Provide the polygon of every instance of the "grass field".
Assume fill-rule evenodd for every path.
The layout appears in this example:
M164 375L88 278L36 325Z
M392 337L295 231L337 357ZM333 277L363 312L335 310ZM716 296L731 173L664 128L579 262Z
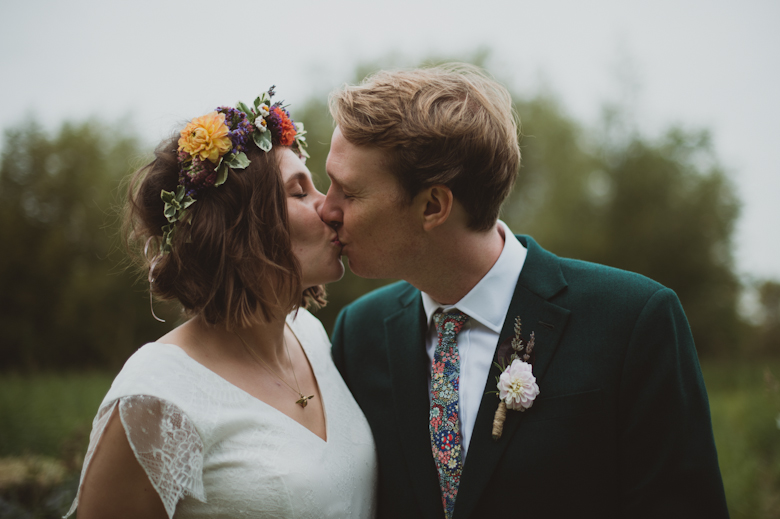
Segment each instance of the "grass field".
M722 363L706 363L702 366L709 394L714 433L719 456L719 461L731 515L733 519L780 518L780 403L780 389L776 383L780 378L780 361L767 364L757 363L737 365Z
M15 506L22 506L32 513L29 517L42 519L56 516L66 510L75 488L81 458L87 445L92 419L113 378L113 374L90 373L26 376L0 374L0 518ZM720 464L732 519L759 519L780 518L780 370L780 361L769 363L703 363L703 371L708 389Z

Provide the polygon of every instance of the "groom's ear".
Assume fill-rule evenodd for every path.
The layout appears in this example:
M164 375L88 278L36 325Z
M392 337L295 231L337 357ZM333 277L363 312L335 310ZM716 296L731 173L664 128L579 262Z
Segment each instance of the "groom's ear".
M421 194L425 203L425 208L423 214L423 226L424 230L429 231L445 223L449 218L453 208L454 201L454 197L450 188L442 184L438 184L426 188Z

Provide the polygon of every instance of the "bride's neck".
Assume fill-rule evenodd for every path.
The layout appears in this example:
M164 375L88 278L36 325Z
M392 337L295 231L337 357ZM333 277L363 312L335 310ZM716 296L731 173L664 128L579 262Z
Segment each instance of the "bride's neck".
M287 356L284 339L285 333L285 322L284 318L267 321L257 321L250 326L242 327L234 327L229 330L223 325L211 325L200 317L196 317L188 323L192 326L190 330L196 340L201 343L210 355L222 357L232 357L240 361L245 361L248 355L260 359L270 365L285 365L289 363Z

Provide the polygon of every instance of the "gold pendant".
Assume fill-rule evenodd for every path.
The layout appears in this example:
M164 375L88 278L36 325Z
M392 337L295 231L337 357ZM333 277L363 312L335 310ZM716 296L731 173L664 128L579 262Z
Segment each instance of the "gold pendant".
M314 398L314 395L309 396L307 397L300 394L301 398L295 402L303 408L305 408L308 404L308 400Z

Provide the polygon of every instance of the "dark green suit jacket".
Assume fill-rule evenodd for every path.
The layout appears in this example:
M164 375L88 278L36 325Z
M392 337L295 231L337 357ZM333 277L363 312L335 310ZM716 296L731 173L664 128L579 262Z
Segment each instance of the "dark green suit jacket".
M492 393L483 397L468 449L454 511L454 519L519 517L526 518L728 518L711 426L707 396L689 326L675 292L643 276L587 262L560 258L546 251L528 236L517 236L529 250L498 343L511 335L515 316L522 318L524 338L535 331L536 359L533 368L540 392L532 408L523 413L509 410L501 439L494 442L491 437L492 421L499 399ZM341 311L333 335L333 359L372 427L379 459L379 518L444 518L436 468L433 460L428 429L429 400L428 391L429 360L424 347L426 324L419 290L402 281L367 294ZM496 390L497 368L491 369L484 392Z

